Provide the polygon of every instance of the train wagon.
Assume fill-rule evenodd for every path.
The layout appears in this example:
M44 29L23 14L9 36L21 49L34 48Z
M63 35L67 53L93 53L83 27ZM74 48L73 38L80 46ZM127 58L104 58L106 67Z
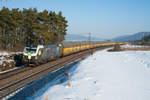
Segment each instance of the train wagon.
M63 49L62 53L64 53L61 55L65 56L63 55L68 55L76 52L88 49L90 49L91 46L88 45L91 43L87 42L63 42L62 45L63 45Z

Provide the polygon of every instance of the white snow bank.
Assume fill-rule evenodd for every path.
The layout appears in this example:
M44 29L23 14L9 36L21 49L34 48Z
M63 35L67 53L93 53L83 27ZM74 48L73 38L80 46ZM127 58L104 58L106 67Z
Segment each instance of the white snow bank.
M146 51L134 51L118 52L114 52L100 51L89 57L80 63L70 80L71 86L72 87L68 87L65 83L51 87L42 96L38 97L37 96L37 100L46 100L47 95L49 100L150 100L150 59L150 52Z
M22 54L24 52L10 52L2 51L4 52L0 51L0 56L9 56L15 54Z
M150 47L150 46L148 46L136 45L127 44L125 45L121 45L122 48L139 48L143 47L147 48Z
M0 52L0 56L3 55L1 56L8 55L10 54L7 52Z
M5 62L12 62L14 60L6 58L10 56L10 53L6 52L0 52L0 68L4 61Z

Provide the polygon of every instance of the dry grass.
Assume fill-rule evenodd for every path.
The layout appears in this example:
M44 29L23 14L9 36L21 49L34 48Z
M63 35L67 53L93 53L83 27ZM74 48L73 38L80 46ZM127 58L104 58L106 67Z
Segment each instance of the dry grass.
M139 48L133 47L135 48L124 48L120 49L123 51L150 51L150 47L137 47Z
M120 47L119 45L115 45L113 49L110 49L107 51L112 52L125 51L150 51L150 46L146 46L136 47Z

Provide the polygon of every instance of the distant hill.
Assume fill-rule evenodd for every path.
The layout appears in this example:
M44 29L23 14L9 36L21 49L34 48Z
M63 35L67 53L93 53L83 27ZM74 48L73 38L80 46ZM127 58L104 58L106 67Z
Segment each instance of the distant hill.
M137 33L136 33L132 35L126 35L117 37L112 39L114 41L131 41L140 40L144 37L142 36L150 35L150 32L139 32Z
M84 36L75 34L67 34L65 37L65 41L88 41L88 36ZM104 41L106 40L102 39L95 37L91 37L91 41Z

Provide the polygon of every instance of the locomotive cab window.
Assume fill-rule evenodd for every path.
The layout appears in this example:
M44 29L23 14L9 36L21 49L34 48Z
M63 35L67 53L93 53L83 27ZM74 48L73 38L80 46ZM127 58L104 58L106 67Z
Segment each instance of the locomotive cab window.
M36 53L37 48L27 48L26 47L25 52Z

